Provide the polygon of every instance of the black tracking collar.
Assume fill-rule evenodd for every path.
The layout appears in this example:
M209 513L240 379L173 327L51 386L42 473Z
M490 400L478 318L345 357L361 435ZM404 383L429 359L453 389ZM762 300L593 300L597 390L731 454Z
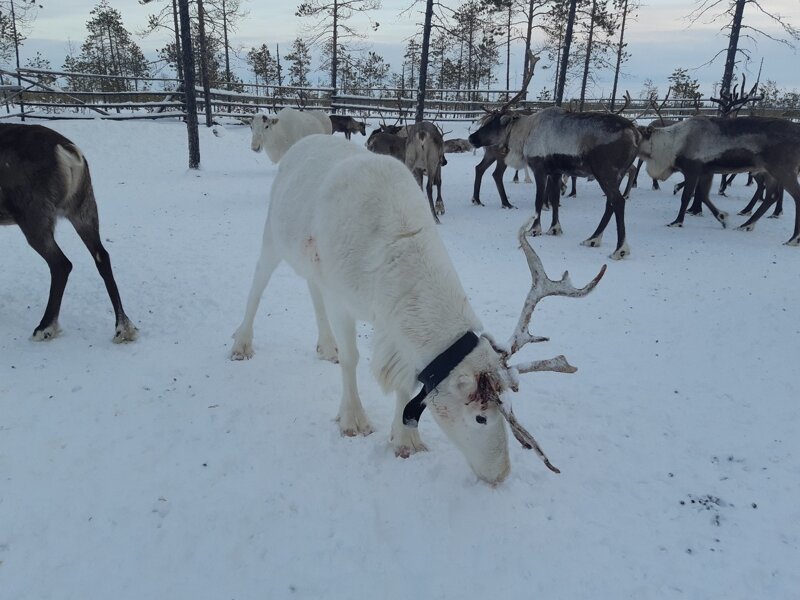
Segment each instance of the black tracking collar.
M474 350L480 340L474 332L467 332L437 357L427 366L423 369L417 379L424 385L419 393L409 401L403 412L403 424L410 427L417 427L422 413L426 406L425 400L428 394L438 386L467 355Z

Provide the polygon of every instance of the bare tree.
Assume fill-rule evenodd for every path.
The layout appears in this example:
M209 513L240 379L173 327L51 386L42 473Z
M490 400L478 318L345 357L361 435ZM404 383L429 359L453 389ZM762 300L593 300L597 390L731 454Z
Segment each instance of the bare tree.
M555 98L555 103L558 107L562 104L564 91L567 75L567 71L575 21L578 0L569 0L569 4L567 20L564 37L563 51L561 53L558 77Z
M639 6L638 0L614 0L614 7L616 20L620 23L619 28L619 38L616 49L616 63L610 105L610 110L614 110L619 77L622 62L627 59L628 55L625 49L627 45L624 41L624 36L628 17L634 15Z
M727 49L722 49L705 64L709 64L722 54L727 54L719 95L729 94L735 68L739 55L743 56L747 63L750 59L750 51L740 43L743 38L755 42L757 37L763 37L794 49L800 38L800 31L787 21L779 14L766 9L760 0L696 0L695 7L688 17L692 24L701 21L708 23L722 22L722 30L729 30L729 41ZM753 7L749 14L763 14L780 30L780 35L772 34L764 29L748 24L745 18L745 9L749 6Z

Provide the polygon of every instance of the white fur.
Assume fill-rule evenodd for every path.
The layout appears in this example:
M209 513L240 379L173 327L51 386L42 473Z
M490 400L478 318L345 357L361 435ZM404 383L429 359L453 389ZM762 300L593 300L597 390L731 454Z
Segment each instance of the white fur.
M66 189L66 195L69 199L74 196L84 176L85 161L83 155L77 147L73 146L67 148L58 144L55 148L57 161L62 174Z
M258 152L263 148L273 163L278 163L289 148L299 140L304 137L315 134L331 134L332 130L330 119L324 112L311 110L307 111L300 111L287 107L279 112L276 117L272 118L262 114L255 115L250 124L252 133L251 146L252 151Z
M391 438L397 455L405 456L424 447L417 433L402 424L402 411L416 386L417 373L467 331L480 331L481 325L473 311L434 224L423 195L408 170L394 158L374 154L341 138L317 135L301 139L285 154L274 182L262 248L244 320L234 336L233 358L249 358L252 354L252 327L259 300L274 268L284 259L309 282L317 317L321 346L330 346L329 336L333 337L342 371L343 395L339 412L339 426L345 436L372 431L358 396L354 373L359 354L356 347L355 320L372 322L375 338L371 369L385 391L396 392L396 409ZM475 391L477 374L500 370L499 357L483 338L476 349L468 355L428 398L435 419L464 454L478 477L493 483L502 480L510 470L505 427L496 405L467 401ZM484 415L487 424L476 423L476 415Z

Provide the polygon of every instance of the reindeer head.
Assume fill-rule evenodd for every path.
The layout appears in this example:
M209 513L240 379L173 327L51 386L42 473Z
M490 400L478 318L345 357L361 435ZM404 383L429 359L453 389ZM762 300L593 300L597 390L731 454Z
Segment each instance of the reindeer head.
M539 59L538 55L534 55L528 50L529 63L528 68L523 78L523 83L519 91L499 108L493 109L483 108L486 113L478 122L479 128L469 136L468 140L475 148L492 145L504 144L508 136L509 126L522 114L511 109L522 97L530 84L535 66Z
M260 152L263 146L265 136L270 127L274 127L278 122L278 117L271 118L263 114L256 114L250 122L250 127L252 132L251 149L255 152Z
M500 410L501 396L507 389L504 378L500 374L503 367L501 358L485 338L480 338L477 345L427 397L427 404L435 421L466 458L474 473L481 479L491 484L500 483L510 472L510 464L506 431Z
M560 280L551 280L546 274L539 258L531 246L526 235L533 220L529 220L519 231L518 237L532 275L532 286L527 296L516 328L506 346L499 345L489 334L484 334L467 346L468 353L430 392L424 401L431 406L433 417L451 440L461 451L478 477L492 484L501 482L510 470L506 432L504 421L508 423L514 436L525 448L535 450L551 471L560 472L549 461L534 438L516 419L511 406L510 392L519 390L519 374L538 371L572 373L577 370L561 355L551 359L511 365L508 360L526 344L547 341L546 337L533 336L529 331L529 323L538 301L547 296L583 297L592 291L603 276L606 269L605 264L596 277L583 288L574 288L566 271ZM422 409L416 398L405 408L404 419L417 420ZM445 354L455 348L472 334L467 334L433 362L426 371ZM424 371L420 378L427 386L428 378Z

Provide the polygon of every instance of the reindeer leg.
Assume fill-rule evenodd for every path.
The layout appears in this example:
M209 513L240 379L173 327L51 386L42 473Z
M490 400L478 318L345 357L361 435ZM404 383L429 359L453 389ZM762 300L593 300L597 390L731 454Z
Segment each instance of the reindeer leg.
M751 231L755 228L755 223L760 219L775 202L775 198L767 195L755 213L744 223L737 228L737 230L744 231Z
M581 245L592 247L597 247L601 246L603 233L609 222L611 217L614 213L614 208L609 197L607 197L605 209L600 221L596 229L592 235L581 243Z
M786 245L793 246L800 246L800 185L796 177L796 170L792 172L791 177L782 182L784 189L791 195L795 202L795 206L796 210L795 215L795 222L794 231L791 238L786 243Z
M96 208L93 216L84 214L82 219L75 217L69 217L78 234L94 259L97 269L103 280L115 314L115 334L112 340L116 343L133 341L137 338L138 330L124 312L117 285L114 278L109 254L103 246L100 239Z
M58 318L63 295L72 266L71 262L63 253L54 239L55 216L37 215L36 223L26 218L16 219L29 244L47 263L50 271L51 279L48 301L42 319L33 332L32 339L36 341L50 340L59 334Z
M576 184L577 180L577 176L571 176L571 190L568 196L569 197L576 197L577 193Z
M632 164L626 172L627 176L627 181L623 196L627 201L630 197L630 193L633 186L636 172L636 169Z
M434 178L429 175L428 174L426 184L426 194L429 200L429 204L435 216L437 216L444 213L444 209L440 194L439 194L435 203L433 199L433 190L435 178Z
M643 159L639 158L637 162L632 180L631 187L636 189L638 186L638 178L641 167L643 164Z
M475 177L473 189L472 204L475 205L484 206L483 205L480 199L480 189L483 175L488 168L497 159L491 158L490 159L488 154L484 154L483 158L475 168Z
M763 179L759 178L757 182L757 186L756 190L748 204L740 211L739 211L738 215L743 216L747 216L751 215L753 209L758 201L759 200L763 200L763 195L765 192L765 185Z
M518 176L519 171L517 170L516 169L513 177L512 180L513 183L518 184L519 182L519 174Z
M710 190L713 180L713 174L706 174L700 176L694 192L692 205L687 212L693 216L702 216L702 205L707 201L710 196Z
M272 274L281 260L273 244L271 231L267 226L264 233L261 253L256 266L243 320L233 336L234 342L231 352L231 360L237 360L250 359L253 355L252 341L253 337L253 324L260 300Z
M507 167L504 161L498 161L492 175L493 179L495 182L501 201L502 208L515 208L509 201L503 183L503 175Z
M779 186L773 192L776 199L774 213L767 218L779 218L783 213L783 188Z
M343 393L337 419L340 431L344 436L353 437L360 434L365 435L372 433L373 429L366 415L358 393L356 375L356 369L359 358L356 340L356 331L355 322L346 309L331 297L325 297L324 302L330 318L330 323L337 346L342 378Z
M657 179L652 179L652 189L655 190L660 190L660 185Z
M711 211L713 216L716 218L723 228L727 228L728 213L720 210L714 205L710 199L709 195L712 178L710 176L706 178L701 178L695 191L695 198L701 198L703 203L707 205Z
M540 168L534 167L533 170L534 179L536 184L535 201L534 205L535 209L533 222L528 235L536 236L541 235L541 216L546 190L547 175L544 174Z
M698 181L698 176L693 173L689 175L685 175L685 179L683 183L683 189L681 199L681 204L678 215L675 220L668 225L671 227L682 227L687 207L691 198L695 191Z
M617 232L617 245L615 250L609 257L615 260L620 260L630 255L630 249L626 241L626 232L624 219L625 199L619 190L620 181L618 179L614 180L610 180L605 177L597 177L598 182L607 198L607 207L601 223L603 230L608 223L607 213L610 206L614 214Z
M316 347L316 351L318 358L329 361L333 363L338 363L337 349L327 316L323 299L321 292L318 286L309 280L308 287L311 297L317 322L318 336Z
M552 218L551 225L547 233L549 235L558 236L563 233L559 220L559 206L560 194L559 185L561 174L548 176L546 186L545 194L549 201L552 211Z
M410 394L406 393L402 393L398 391L396 394L396 408L391 431L391 444L397 457L406 458L419 451L427 451L428 449L422 441L420 435L418 428L406 426L403 422L403 412L405 407L411 399Z

